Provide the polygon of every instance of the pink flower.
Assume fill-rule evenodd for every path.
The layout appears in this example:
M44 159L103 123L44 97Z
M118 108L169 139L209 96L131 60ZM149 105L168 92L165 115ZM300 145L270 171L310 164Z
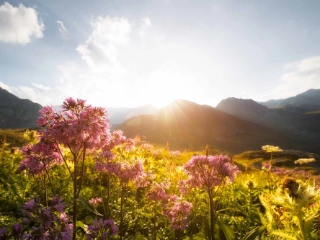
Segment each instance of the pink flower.
M216 186L226 183L226 181L233 181L236 175L239 171L237 166L232 164L230 157L224 155L208 156L202 155L204 156L194 156L185 164L184 168L189 177L184 183L191 187L203 188L208 191L212 189Z
M140 186L140 184L146 175L144 171L143 166L141 161L138 161L134 163L130 163L125 161L123 162L105 162L107 163L100 162L96 164L96 170L100 171L107 172L114 175L120 179L122 183L126 183L130 181L134 181L135 182Z
M95 209L97 207L99 203L102 203L102 199L97 197L98 198L93 198L89 200L89 204L93 206Z
M159 202L166 201L168 197L168 193L167 195L166 190L167 189L170 187L170 183L168 182L164 182L160 183L154 182L151 187L147 193L147 196L149 200L154 200L152 201Z
M171 223L172 228L182 230L186 229L188 225L188 219L190 212L192 208L192 204L191 203L187 201L182 199L182 198L175 195L169 197L168 202L164 207L164 212L163 210L164 215L168 218Z
M41 138L37 144L33 145L28 145L22 148L22 152L25 157L21 162L18 171L28 170L30 174L35 174L35 175L44 173L45 171L49 169L54 165L58 164L62 164L62 159L58 145L56 143L45 138Z
M40 116L37 122L40 126L46 127L46 129L43 133L43 136L50 139L54 139L57 143L62 144L67 147L73 152L78 152L80 148L84 147L84 143L87 149L96 149L102 147L105 143L109 141L110 137L108 121L108 117L106 115L105 109L97 107L93 107L90 105L86 105L85 101L80 99L75 100L72 98L67 98L63 103L61 112L59 113L54 112L53 108L48 106L44 107L40 110Z

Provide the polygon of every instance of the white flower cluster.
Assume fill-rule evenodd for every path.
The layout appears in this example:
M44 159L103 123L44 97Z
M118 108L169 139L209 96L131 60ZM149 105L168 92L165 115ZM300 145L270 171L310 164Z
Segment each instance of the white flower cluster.
M316 161L315 158L301 158L297 160L293 163L298 164L302 165L305 164L312 162L315 162Z

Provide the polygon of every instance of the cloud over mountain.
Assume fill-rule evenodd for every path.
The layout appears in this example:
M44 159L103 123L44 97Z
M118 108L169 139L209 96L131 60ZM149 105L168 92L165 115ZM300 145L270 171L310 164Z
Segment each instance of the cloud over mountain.
M274 96L271 98L283 98L290 97L296 95L301 92L305 91L311 88L320 88L320 56L315 56L293 63L286 65L286 72L281 76L281 80L280 84L276 88Z

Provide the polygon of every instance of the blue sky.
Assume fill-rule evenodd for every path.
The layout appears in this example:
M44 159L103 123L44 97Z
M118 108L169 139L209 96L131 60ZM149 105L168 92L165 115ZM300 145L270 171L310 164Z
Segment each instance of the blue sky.
M215 106L224 98L233 97L262 101L291 97L312 88L320 89L320 1L232 0L207 1L203 0L101 0L53 1L31 0L29 1L0 1L0 86L21 98L26 98L44 105L60 105L65 98L70 96L85 99L92 104L107 107L132 107L149 104L160 107L176 99L185 99L199 103Z

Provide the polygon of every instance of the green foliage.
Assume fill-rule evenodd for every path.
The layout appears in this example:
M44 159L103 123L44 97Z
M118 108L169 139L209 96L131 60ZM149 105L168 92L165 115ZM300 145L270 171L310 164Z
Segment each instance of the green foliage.
M223 194L213 199L217 205L217 216L215 228L215 239L224 239L228 240L237 239L247 240L268 239L319 239L320 225L320 201L318 195L318 186L313 185L313 181L302 181L304 176L300 175L302 180L296 179L299 186L291 193L280 179L271 172L268 181L268 172L261 170L261 160L254 160L254 164L244 172L238 175L235 182L224 187ZM171 224L163 213L162 205L149 200L146 195L151 186L137 187L132 183L128 183L125 187L124 201L123 238L135 240L154 239L154 230L156 234L156 239L204 240L209 238L209 202L206 192L200 189L190 189L189 193L183 196L186 200L193 203L188 226L185 230L178 231L171 228ZM122 189L119 179L106 173L98 173L94 167L95 159L93 154L88 153L85 163L85 177L83 181L83 187L78 200L78 229L77 236L83 240L89 225L96 219L100 217L114 219L118 226L120 222L120 198ZM10 226L17 220L22 218L21 207L29 199L43 194L43 187L39 178L28 176L25 172L17 173L16 171L22 158L19 150L12 152L8 144L4 144L0 156L0 226ZM195 154L203 154L199 152L183 152L177 156L172 156L167 149L158 147L147 150L137 144L134 151L126 151L121 146L114 149L115 161L142 159L144 170L154 176L153 181L157 182L170 181L171 185L167 190L167 194L182 196L178 184L180 180L187 179L182 166ZM56 195L62 197L68 207L68 212L72 211L72 183L68 170L62 166L56 166L51 169L50 175L53 185L48 187L48 196ZM95 207L89 204L89 199L99 197L104 201ZM243 154L240 161L244 166L248 160ZM70 152L64 150L65 159L70 158ZM119 239L118 235L109 239ZM271 184L270 192L268 186L269 180ZM269 159L267 153L265 159ZM236 156L235 161L240 160ZM28 141L33 141L30 137Z
M5 139L5 142L9 144L10 147L21 147L25 145L30 141L24 137L24 134L25 130L15 129L0 129L0 143L1 141L1 140ZM1 150L1 146L0 148Z

